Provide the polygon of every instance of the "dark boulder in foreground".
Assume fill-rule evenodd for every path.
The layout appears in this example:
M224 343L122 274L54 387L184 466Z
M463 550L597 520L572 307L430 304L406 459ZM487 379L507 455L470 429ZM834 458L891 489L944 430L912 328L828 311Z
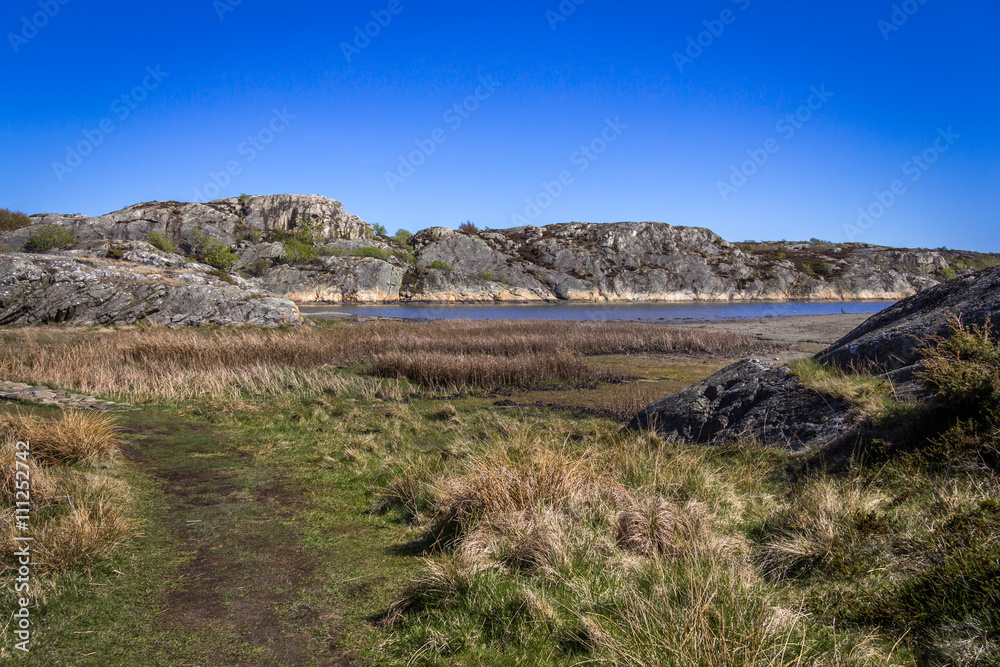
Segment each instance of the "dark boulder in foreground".
M849 407L805 388L786 366L779 368L753 359L733 364L705 380L647 406L630 422L630 428L655 430L665 436L676 436L692 442L718 444L743 437L794 449L808 445L829 443L853 428ZM918 369L922 348L929 337L946 335L953 317L958 316L967 325L992 322L995 330L1000 321L1000 267L994 267L930 288L871 317L838 342L815 356L822 363L883 373L893 384L897 397L923 395L914 370Z
M752 439L768 444L776 444L795 449L820 441L825 442L845 431L849 426L847 412L842 404L802 388L797 378L789 374L787 367L777 367L753 358L729 366L701 382L664 398L648 406L631 421L630 428L655 430L665 436L676 436L692 442L718 444L739 438Z
M945 335L949 329L949 321L956 315L967 325L983 325L989 318L995 329L1000 323L1000 267L993 267L927 289L884 310L870 318L860 326L817 356L818 361L843 367L855 367L863 369L893 370L910 366L919 360L924 342L928 337Z

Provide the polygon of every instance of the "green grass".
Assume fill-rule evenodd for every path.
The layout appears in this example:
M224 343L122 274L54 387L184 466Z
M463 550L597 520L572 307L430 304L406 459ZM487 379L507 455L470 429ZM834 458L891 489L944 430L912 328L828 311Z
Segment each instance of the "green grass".
M970 363L992 367L996 347L981 329L955 335L929 363L926 382L940 393L936 403L900 406L880 380L803 363L795 367L805 383L853 406L865 417L854 455L777 451L746 442L713 449L664 440L652 434L622 432L620 421L519 404L539 389L512 391L510 403L484 392L433 391L415 384L356 376L365 364L315 369L316 382L197 396L163 395L143 411L121 415L126 438L136 451L117 473L133 487L144 533L84 573L62 575L38 612L46 620L28 664L302 664L349 657L375 664L878 665L994 664L1000 656L999 483L996 473L997 427L993 372L965 373ZM695 360L612 356L593 358L598 366L645 380L687 383L717 368ZM610 402L618 384L587 390ZM958 419L955 406L974 404Z

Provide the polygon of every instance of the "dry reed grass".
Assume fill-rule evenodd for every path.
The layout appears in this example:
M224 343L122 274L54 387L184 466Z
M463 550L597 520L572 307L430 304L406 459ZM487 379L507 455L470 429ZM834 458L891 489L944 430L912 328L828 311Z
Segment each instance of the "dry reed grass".
M42 570L62 571L87 567L110 554L121 544L136 534L140 523L130 514L127 487L106 476L88 474L67 477L59 486L58 494L67 499L67 508L35 528L33 548L35 561Z
M15 434L18 439L30 442L31 458L46 464L77 462L88 462L113 455L121 444L121 439L117 432L114 417L107 414L89 411L65 410L53 419L41 419L21 411L0 415L0 428Z
M0 449L0 476L3 482L3 491L0 495L0 513L3 519L3 531L0 537L0 553L3 557L0 573L7 571L14 561L10 557L18 547L13 528L14 481L16 474L15 444L17 440L30 442L28 462L31 486L32 561L38 573L50 573L85 567L106 556L137 531L138 523L130 514L129 492L126 486L104 473L93 472L93 465L107 466L120 444L112 417L102 413L66 411L50 419L19 411L0 416L0 429L3 439Z
M883 521L882 514L890 499L884 493L853 480L817 479L796 492L789 502L774 511L768 522L769 538L764 541L759 552L759 561L766 574L775 579L782 579L806 570L812 570L833 564L845 566L861 552L871 555L879 549L878 536L871 531Z
M13 503L16 499L17 484L23 481L24 477L17 474L19 460L22 464L20 470L27 473L30 487L29 495L33 500L40 501L52 498L55 494L55 483L51 476L30 456L25 461L18 458L16 445L18 438L6 436L0 444L0 493L0 499ZM27 465L27 472L23 469Z
M476 381L475 363L490 369L490 383L507 373L511 382L538 381L533 371L540 364L571 377L586 376L585 365L573 355L628 353L684 353L735 354L761 351L763 343L739 333L679 330L652 324L626 322L472 321L401 322L381 321L369 323L275 331L251 329L173 330L153 327L90 331L20 329L0 332L0 378L58 386L129 401L180 400L199 397L282 394L287 392L336 393L356 391L356 386L333 371L334 367L376 361L375 368L394 378L418 374L416 367L442 363L439 377L426 370L422 378L434 386L446 384L450 373ZM464 357L468 360L464 370L453 358Z

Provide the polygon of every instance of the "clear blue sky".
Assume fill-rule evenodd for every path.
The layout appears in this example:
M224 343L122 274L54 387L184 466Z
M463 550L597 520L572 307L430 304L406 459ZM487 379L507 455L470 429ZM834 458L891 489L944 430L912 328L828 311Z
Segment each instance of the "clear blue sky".
M95 3L69 0L8 0L0 11L3 104L0 108L0 208L98 215L140 201L274 193L319 194L341 200L349 211L392 230L456 225L468 219L494 229L532 222L652 220L709 227L729 239L827 239L1000 251L1000 40L996 39L1000 8L994 0L908 0L894 18L893 0L825 2L730 0L679 2L583 1L516 1L479 3L420 1L325 2L242 0ZM370 24L370 44L356 36L378 17L387 25ZM876 215L859 222L859 207ZM799 111L805 122L785 120Z

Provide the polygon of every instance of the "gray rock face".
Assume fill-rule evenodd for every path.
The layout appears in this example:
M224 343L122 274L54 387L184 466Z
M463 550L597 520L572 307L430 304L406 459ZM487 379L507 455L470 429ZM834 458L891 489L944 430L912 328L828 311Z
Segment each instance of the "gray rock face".
M851 425L843 405L802 388L796 377L789 375L787 367L778 368L754 358L731 365L698 384L668 396L648 406L633 419L628 428L655 430L665 436L676 436L692 442L716 444L740 438L756 439L763 443L796 449L815 443L826 442L846 431Z
M932 287L873 316L859 327L817 356L820 361L846 367L852 366L864 369L894 370L910 366L919 360L923 343L928 337L944 335L948 330L948 323L952 316L959 316L966 325L981 325L990 319L994 331L1000 333L1000 267L993 267Z
M249 290L193 268L178 269L160 268L102 259L30 254L0 254L0 325L24 325L62 323L83 324L125 324L147 319L156 324L171 326L251 324L267 327L302 324L303 320L294 303Z
M375 230L361 219L346 212L340 202L315 195L270 195L249 197L242 203L236 198L217 200L209 203L153 202L138 204L101 216L43 214L31 216L33 226L47 224L63 226L71 230L80 241L122 240L145 241L150 232L164 233L180 246L189 248L193 246L199 233L231 247L238 238L251 238L277 231L296 231L299 219L308 220L315 228L315 232L329 239L372 238ZM1 240L20 252L32 232L32 226L0 235Z
M381 260L371 258L325 257L306 265L295 267L277 266L266 271L261 277L261 287L270 293L299 302L390 302L398 300L400 287L404 272L402 268Z
M772 244L759 250L744 250L706 229L646 222L642 223L587 224L581 223L484 231L474 235L438 227L420 231L411 239L418 259L426 266L438 259L451 266L457 274L481 277L488 274L514 287L510 290L472 291L472 299L523 300L524 289L532 294L528 300L645 301L832 299L901 299L938 282L937 272L949 266L948 260L938 251L890 249L856 244ZM455 292L450 286L461 279L453 276L445 287L448 294L434 295L429 285L402 298L417 300L452 300Z
M0 234L0 242L21 251L38 224L54 224L69 228L83 243L142 242L153 231L167 234L183 252L190 254L203 236L237 250L236 270L253 277L273 269L268 290L290 298L371 301L665 301L728 301L806 299L902 299L939 282L938 272L959 263L937 251L892 249L859 244L795 243L731 244L707 229L651 222L599 224L578 223L484 231L472 234L438 226L420 231L410 239L417 264L411 266L406 255L412 250L375 235L372 227L344 211L342 203L314 195L273 195L199 203L155 202L140 204L98 217L47 214L32 216L33 226ZM368 245L389 252L388 263L404 272L401 280L359 262L280 268L286 246L272 240L305 226L344 256ZM162 260L137 249L127 259L161 266ZM443 262L454 270L447 275L427 270L434 262Z

